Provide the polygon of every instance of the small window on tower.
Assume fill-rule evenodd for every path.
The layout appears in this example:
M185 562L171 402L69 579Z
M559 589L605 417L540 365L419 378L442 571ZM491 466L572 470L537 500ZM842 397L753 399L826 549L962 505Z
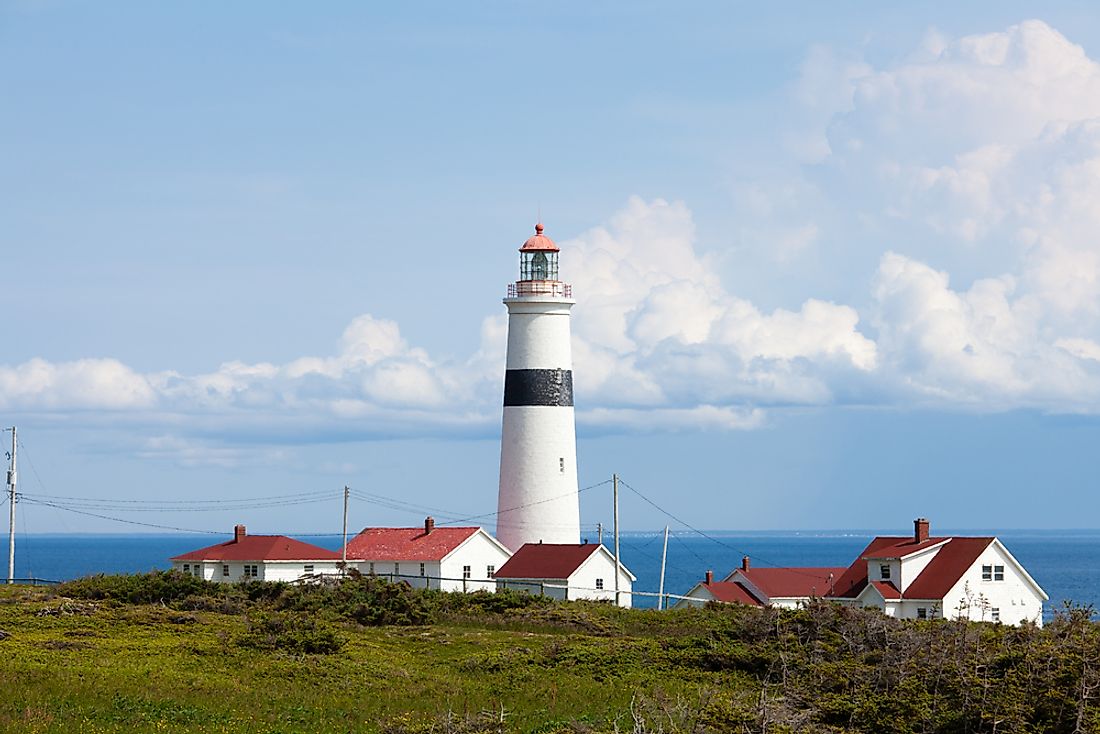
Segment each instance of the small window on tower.
M562 458L559 458L559 464L560 472L563 473L565 472L565 466L564 457L560 457Z

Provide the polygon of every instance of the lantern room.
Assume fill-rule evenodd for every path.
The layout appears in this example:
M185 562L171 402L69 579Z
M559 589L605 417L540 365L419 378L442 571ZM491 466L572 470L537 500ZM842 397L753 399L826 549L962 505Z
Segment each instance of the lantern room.
M520 249L520 276L519 281L557 281L559 277L558 260L559 248L551 239L543 234L544 226L540 223L535 226L536 234L528 239Z

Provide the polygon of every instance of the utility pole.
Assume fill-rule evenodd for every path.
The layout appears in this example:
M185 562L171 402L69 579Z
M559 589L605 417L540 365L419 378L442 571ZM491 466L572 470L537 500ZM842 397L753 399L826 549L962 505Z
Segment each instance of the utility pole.
M615 592L615 603L618 607L620 603L620 582L621 568L620 555L619 532L619 513L618 492L619 480L617 474L613 474L613 494L614 550L616 570L614 586Z
M343 496L343 535L342 558L342 571L345 576L347 572L346 563L347 565L347 525L348 513L349 495L350 491L349 487L345 484Z
M662 610L665 606L664 601L664 591L667 551L669 532L669 526L666 525L664 533L664 540L661 563L661 567L659 587L658 604L658 610Z
M598 522L597 525L598 540L598 544L602 545L603 537L603 527L602 522Z
M10 466L7 477L9 488L9 551L7 584L14 584L15 536L17 465L17 430L15 426L11 427L12 439L10 457Z

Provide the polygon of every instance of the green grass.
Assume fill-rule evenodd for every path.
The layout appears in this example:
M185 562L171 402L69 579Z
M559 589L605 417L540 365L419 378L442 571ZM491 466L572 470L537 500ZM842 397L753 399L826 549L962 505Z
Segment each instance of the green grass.
M818 605L798 613L726 607L679 611L619 610L606 605L413 592L359 579L342 588L194 587L168 574L119 581L108 578L49 590L0 588L0 676L0 732L587 732L635 731L854 732L1050 732L1097 731L1100 715L1088 692L1100 690L1100 635L1085 613L1071 612L1045 630L947 622L901 623L874 613ZM133 595L144 584L157 593Z

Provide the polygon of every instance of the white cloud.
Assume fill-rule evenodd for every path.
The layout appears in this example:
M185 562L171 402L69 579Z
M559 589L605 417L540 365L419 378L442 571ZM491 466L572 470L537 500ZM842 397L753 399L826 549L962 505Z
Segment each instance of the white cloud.
M102 410L128 410L154 407L157 399L156 392L148 379L114 359L82 359L70 362L51 363L41 359L33 359L18 366L0 366L0 409L11 410L33 408L77 410L95 409Z
M1100 129L1100 63L1041 21L1029 21L995 33L952 39L933 34L897 64L876 68L848 52L813 49L791 94L805 116L785 140L788 157L776 170L803 172L786 178L769 171L736 187L740 239L762 242L776 266L793 270L825 264L865 283L843 304L814 293L814 277L804 276L789 308L763 308L725 284L719 274L726 253L699 245L692 213L685 203L633 198L604 224L562 242L562 271L578 298L573 325L579 421L595 430L739 429L760 426L769 405L823 405L853 401L995 410L1027 406L1059 411L1100 410ZM453 359L407 343L397 323L367 313L351 321L329 355L303 356L283 364L227 362L208 374L140 373L112 359L89 359L56 364L41 360L0 368L0 408L15 411L109 411L144 415L146 422L184 433L200 424L280 436L302 424L341 438L440 433L492 434L498 425L506 320L501 311L482 320L480 343ZM150 452L187 454L187 444L165 441ZM950 271L967 275L953 287Z

